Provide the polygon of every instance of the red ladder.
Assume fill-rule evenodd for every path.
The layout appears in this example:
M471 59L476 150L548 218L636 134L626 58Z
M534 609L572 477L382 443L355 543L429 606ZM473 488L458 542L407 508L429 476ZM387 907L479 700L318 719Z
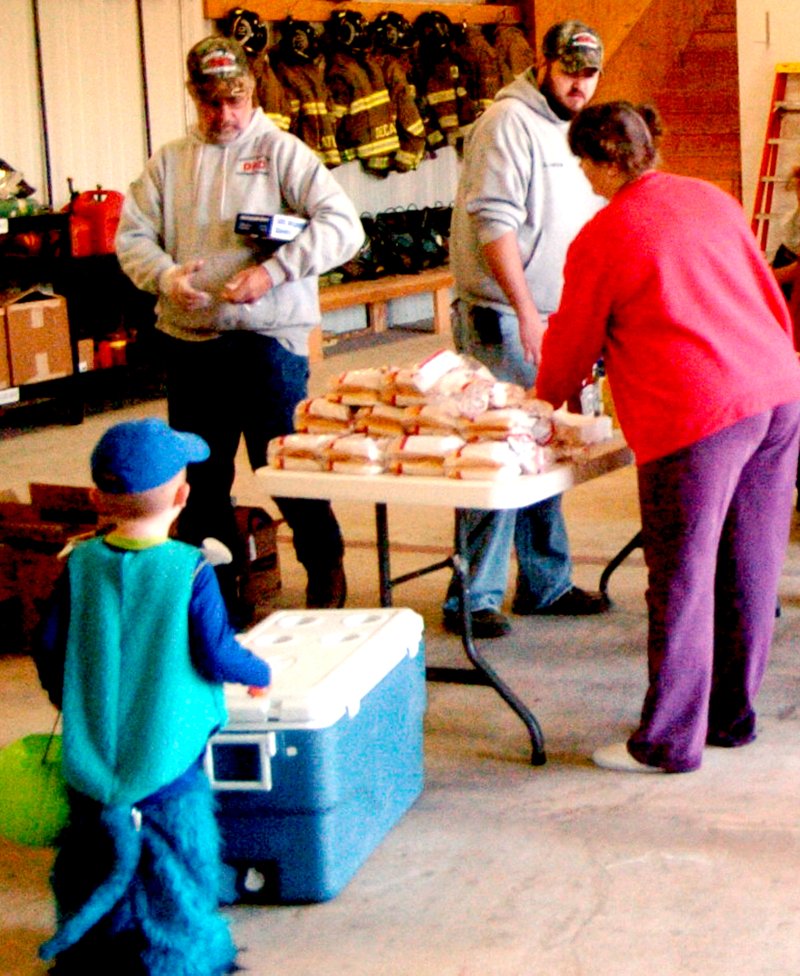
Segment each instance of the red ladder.
M770 251L770 222L786 214L786 209L776 209L775 190L777 184L786 183L791 169L800 163L800 63L778 63L777 65L756 193L751 227L761 247L765 252ZM794 116L793 124L787 134L785 122ZM787 157L786 146L794 146L794 152Z

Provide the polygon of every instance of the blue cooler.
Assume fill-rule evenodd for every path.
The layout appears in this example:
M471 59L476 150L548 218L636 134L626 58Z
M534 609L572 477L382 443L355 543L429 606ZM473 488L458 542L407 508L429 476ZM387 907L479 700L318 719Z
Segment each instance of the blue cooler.
M253 699L242 686L225 686L229 723L209 741L205 765L217 798L224 860L237 870L237 896L242 900L276 903L303 903L329 900L341 890L389 830L418 797L423 787L423 721L426 699L422 617L408 609L277 611L242 636L242 643L271 664L273 676L269 697Z

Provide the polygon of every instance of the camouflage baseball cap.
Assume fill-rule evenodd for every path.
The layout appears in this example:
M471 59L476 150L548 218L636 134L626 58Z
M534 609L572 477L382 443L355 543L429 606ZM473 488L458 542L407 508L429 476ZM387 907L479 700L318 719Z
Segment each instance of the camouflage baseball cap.
M603 61L603 44L598 34L593 29L578 21L567 21L553 25L544 36L542 44L542 54L547 61L559 61L567 72L576 73L587 68L601 70Z
M200 97L222 94L236 96L246 90L246 80L253 76L244 49L235 39L221 36L211 36L200 41L191 49L187 57L187 67L189 83L194 92Z

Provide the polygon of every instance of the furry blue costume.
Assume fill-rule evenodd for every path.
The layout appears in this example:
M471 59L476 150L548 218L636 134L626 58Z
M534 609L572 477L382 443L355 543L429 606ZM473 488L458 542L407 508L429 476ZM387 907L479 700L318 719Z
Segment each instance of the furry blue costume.
M219 907L222 867L212 793L201 765L206 739L226 719L220 683L230 681L266 686L270 668L239 645L230 626L214 573L195 548L170 540L141 545L111 535L83 543L71 553L35 656L40 678L55 704L63 707L65 756L63 769L70 788L70 819L59 840L52 878L58 921L57 933L39 949L43 960L58 958L53 973L68 976L102 972L122 976L219 976L235 968L236 950Z
M217 976L235 969L236 950L224 918L217 909L220 880L219 838L210 788L202 771L196 766L177 783L135 806L105 806L75 792L71 796L71 821L62 836L51 879L58 909L58 932L39 949L43 959L59 958L54 973L74 976L105 972L121 976Z

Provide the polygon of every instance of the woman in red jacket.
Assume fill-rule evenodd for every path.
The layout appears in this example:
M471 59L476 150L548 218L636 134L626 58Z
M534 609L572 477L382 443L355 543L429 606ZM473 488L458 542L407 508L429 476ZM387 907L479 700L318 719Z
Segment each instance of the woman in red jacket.
M596 360L604 358L620 424L636 458L644 551L648 572L648 686L639 726L626 742L599 749L592 758L602 767L637 772L686 772L700 767L704 745L738 747L756 738L755 702L772 640L779 577L787 545L800 434L800 373L787 306L737 201L705 181L655 171L657 123L653 110L613 101L584 109L571 125L570 144L594 190L610 201L581 231L568 252L561 305L545 333L536 395L558 405L575 394Z

